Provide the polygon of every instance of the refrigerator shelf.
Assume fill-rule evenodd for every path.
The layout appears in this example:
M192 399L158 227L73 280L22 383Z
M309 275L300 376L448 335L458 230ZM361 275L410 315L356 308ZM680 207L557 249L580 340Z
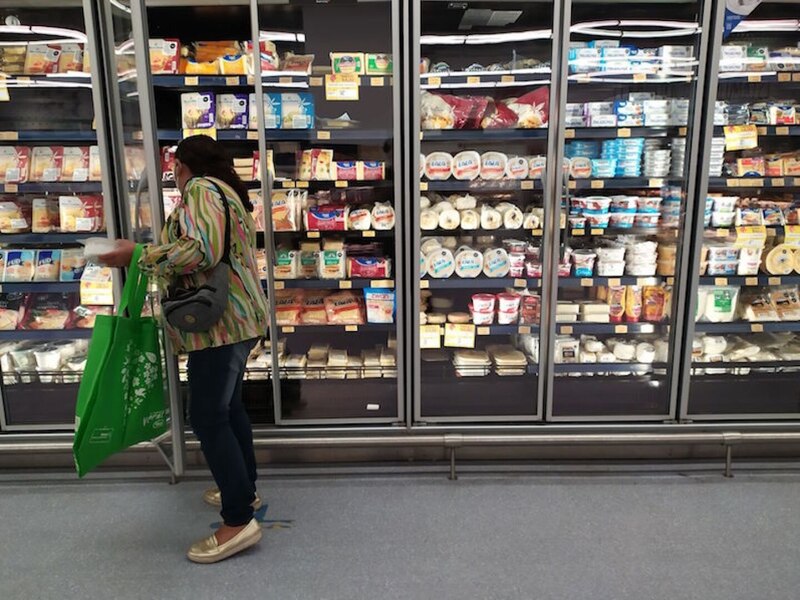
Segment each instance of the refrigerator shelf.
M691 362L692 369L737 369L741 368L758 369L763 369L800 368L800 361L770 361L768 362L759 361L755 362L717 362L707 363Z
M522 325L515 324L511 325L500 325L476 326L476 336L497 336L523 334L537 334L539 331L539 326L533 325Z
M743 322L720 323L695 323L695 332L714 333L750 333L773 332L800 332L800 322Z
M46 341L76 339L89 339L92 335L92 329L66 329L64 330L8 330L0 331L0 341L14 341L21 340Z
M594 373L625 373L633 371L642 372L648 372L659 369L665 370L669 367L669 363L563 363L554 365L554 373L581 373L585 374Z
M393 140L392 132L380 129L372 130L352 129L330 130L295 130L267 129L266 134L267 143L292 141L297 142L316 142L328 144L333 143L384 142ZM258 131L243 129L216 130L217 139L221 141L258 141ZM183 138L183 130L177 129L158 129L158 140L177 142Z
M800 72L771 72L763 73L741 72L723 72L719 74L719 84L734 83L796 83L800 82Z
M394 187L394 182L388 178L383 180L340 180L336 181L320 180L305 181L285 180L275 180L273 189L284 188L282 189L299 188L326 189L356 187L389 188Z
M379 238L393 238L396 232L393 230L356 230L334 231L278 231L274 232L274 236L295 237L304 237L308 239L317 239L329 237L366 238L364 239Z
M547 67L529 69L498 71L463 72L435 72L420 74L420 87L424 90L436 89L481 88L492 88L515 87L534 85L546 85L550 83L551 68Z
M660 276L646 277L623 276L619 277L592 277L588 278L570 277L560 277L558 280L558 287L563 288L578 288L582 287L632 285L637 286L654 286L662 284L672 285L674 282L674 277L664 277Z
M390 279L301 279L294 280L279 280L275 281L275 289L347 289L360 289L372 287L391 289L395 287L395 281Z
M800 177L740 178L711 177L709 180L709 189L738 188L784 189L800 187Z
M664 228L660 227L646 228L598 228L570 229L570 235L577 237L595 237L628 235L649 236L670 236L679 237L679 230L676 228Z
M536 229L532 230L526 229L496 229L492 230L482 229L466 230L458 228L454 230L441 229L425 230L421 230L421 236L500 236L504 237L515 236L525 237L523 236L541 237L543 233L542 229Z
M11 131L0 131L0 140L4 141L37 142L53 141L60 142L96 142L97 138L96 130L62 130L56 129L54 130L33 130Z
M33 182L31 183L12 184L6 183L3 190L6 193L97 193L102 192L102 182Z
M556 332L561 335L584 334L609 335L620 334L638 334L659 333L669 330L669 324L665 323L622 323L618 324L610 323L594 323L577 322L573 323L556 323Z
M597 179L573 179L569 181L569 188L578 190L619 189L659 189L666 185L680 185L683 181L678 178L648 178L644 177L628 178L619 177L621 178Z
M396 324L392 323L367 323L359 325L314 325L306 326L302 325L292 326L279 326L279 331L283 334L296 333L319 334L331 334L340 335L343 333L366 333L393 332L396 328Z
M759 136L800 136L800 125L787 126L775 125L766 126L762 125L757 125ZM724 126L714 126L714 134L718 136L724 135Z
M5 293L12 293L16 292L23 293L39 293L54 292L59 293L80 292L80 281L66 281L64 282L10 282L0 283L0 292Z
M710 285L723 286L727 285L742 286L766 286L789 285L795 285L800 284L800 275L779 276L760 275L756 276L730 276L726 277L702 276L699 279L699 285Z
M580 73L569 75L568 78L569 82L582 85L593 84L606 84L610 83L635 85L636 84L652 84L689 83L693 82L697 77L693 74L688 74L684 72L678 72L668 75L660 74L628 72L598 71L590 73Z
M459 141L482 142L501 142L532 139L541 140L547 139L548 129L540 128L542 129L495 129L473 130L425 130L420 133L420 140L425 141Z
M495 278L481 277L469 279L463 278L454 277L446 279L420 279L420 289L465 289L470 290L495 289L516 288L523 289L540 287L542 281L538 278Z
M155 88L194 89L201 87L248 87L252 88L255 84L255 77L251 75L153 75L153 84ZM314 75L293 71L275 71L262 74L262 84L268 88L299 88L320 87L324 86L324 74ZM358 83L362 87L383 87L392 85L392 77L385 75L367 76L361 75Z
M586 127L565 129L565 139L603 139L626 138L630 137L639 138L664 138L685 137L687 133L687 126L660 126L656 127Z
M517 180L485 181L481 180L473 181L465 181L449 180L447 181L421 181L419 184L420 191L448 191L457 192L461 191L466 192L486 192L490 193L505 192L523 190L542 190L542 180Z
M105 232L100 232L90 233L86 232L82 233L55 233L32 233L10 234L0 234L0 244L7 244L11 245L16 244L34 244L38 245L45 244L77 244L79 240L94 236L106 236Z

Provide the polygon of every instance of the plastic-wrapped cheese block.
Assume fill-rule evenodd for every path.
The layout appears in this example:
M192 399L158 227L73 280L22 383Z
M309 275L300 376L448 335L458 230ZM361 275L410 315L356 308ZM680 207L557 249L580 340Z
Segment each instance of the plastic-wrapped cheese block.
M622 362L630 362L636 357L636 348L632 343L621 342L614 345L613 353L616 358Z
M420 226L422 230L426 230L428 231L437 229L439 224L439 216L434 210L430 209L423 209L420 214Z
M454 161L452 155L444 152L433 152L426 157L424 173L427 178L434 181L441 180L447 180L453 175L453 165Z
M480 228L480 217L477 211L472 209L461 210L460 216L461 226L462 230L474 230Z
M518 229L522 227L524 218L521 210L517 206L513 206L503 213L503 224L506 229Z
M605 350L605 347L603 343L595 339L588 339L584 342L584 346L587 352L596 354L601 352Z
M437 214L441 214L444 210L454 210L455 206L451 202L447 201L440 201L433 204L432 208Z
M503 223L503 219L500 212L488 206L481 206L481 229L492 230L499 229Z
M421 196L420 199L420 208L423 209L429 208L431 206L431 202L429 198L426 196Z
M477 179L481 173L481 158L479 153L475 151L463 151L454 156L453 161L453 177L458 180L467 181L471 181Z
M724 353L727 348L727 342L725 337L721 336L715 336L707 335L702 338L702 343L703 353L707 355L720 354Z
M481 166L480 177L485 180L502 180L505 176L508 158L505 154L498 152L491 151L481 154Z
M475 209L477 206L477 199L473 196L468 194L466 195L457 197L455 201L455 208L460 211L470 209Z
M636 358L637 362L642 363L653 363L655 358L655 349L653 345L648 343L639 343L636 347Z
M498 278L507 276L510 268L509 258L506 250L499 248L495 248L484 251L484 266L483 271L486 276L492 278Z
M421 252L426 255L433 251L442 247L441 238L428 237L421 240ZM438 222L438 214L437 216L437 224Z
M531 210L525 213L523 217L523 229L538 229L541 224L540 216Z
M579 362L584 363L597 363L597 355L591 351L581 350L579 356Z
M441 248L432 252L426 256L426 271L429 276L435 278L449 278L455 273L455 261L452 252L445 248Z
M734 286L721 286L709 289L706 299L704 314L705 318L710 322L729 322L733 321L737 308L739 292L739 288Z
M458 228L460 224L460 213L454 209L446 209L439 213L438 223L440 228L446 230L453 230Z
M395 210L391 204L378 202L373 208L371 215L372 225L375 230L385 231L394 229L395 225Z
M462 248L456 253L455 260L455 272L458 277L465 278L475 278L479 276L483 270L484 262L484 258L483 254L470 248Z

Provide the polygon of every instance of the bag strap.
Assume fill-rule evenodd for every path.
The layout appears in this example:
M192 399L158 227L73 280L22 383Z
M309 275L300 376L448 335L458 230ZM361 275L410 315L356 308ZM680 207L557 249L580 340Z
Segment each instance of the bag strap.
M223 255L220 259L221 264L222 263L230 264L231 231L229 202L225 193L217 183L208 177L202 177L212 185L220 196L223 207L225 218L225 227Z
M142 273L139 267L139 263L143 250L143 245L137 244L134 249L128 269L125 283L122 293L117 315L123 315L127 312L129 318L136 319L140 318L146 295L147 295L147 285L148 279Z

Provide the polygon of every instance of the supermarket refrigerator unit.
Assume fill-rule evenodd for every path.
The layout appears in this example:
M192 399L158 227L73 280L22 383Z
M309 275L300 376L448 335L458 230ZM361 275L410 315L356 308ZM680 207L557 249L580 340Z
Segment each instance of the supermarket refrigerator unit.
M562 40L566 60L562 63L557 160L563 167L559 197L552 198L561 222L552 242L551 258L557 282L547 304L551 305L547 416L549 421L673 421L680 391L679 366L692 218L696 188L694 178L701 120L705 65L711 9L710 2L573 2L566 5L569 34Z
M800 362L800 301L797 294L800 283L800 233L798 213L800 202L800 123L798 119L800 91L800 2L762 2L730 33L722 28L724 6L718 6L709 66L705 131L694 233L695 255L691 270L691 291L686 318L686 341L683 359L683 401L678 415L684 421L796 419L800 413L800 395L797 385Z
M74 422L75 401L96 314L110 314L120 283L118 274L86 263L79 239L116 237L119 231L113 200L118 182L112 171L114 151L109 145L102 68L91 3L3 3L0 7L0 108L0 185L2 217L0 221L2 325L0 423L1 431L72 431Z
M244 385L245 402L255 425L390 424L404 421L403 353L402 266L401 242L403 197L401 193L399 91L392 60L399 55L399 2L314 4L253 1L218 6L210 2L182 3L145 2L150 45L155 129L162 156L160 175L166 214L180 198L171 175L174 147L187 135L208 134L220 141L234 158L236 171L249 186L259 228L257 261L272 309L267 339L249 358ZM186 356L178 359L185 396Z
M559 176L552 157L557 143L556 122L550 109L557 101L557 88L552 79L560 59L561 3L500 1L466 5L425 0L413 7L410 63L411 117L410 187L413 191L409 223L409 255L410 311L412 346L415 350L413 376L414 420L423 424L469 422L534 422L542 420L546 358L539 349L548 347L542 298L548 296L551 282L546 237L553 210L546 199L553 195Z

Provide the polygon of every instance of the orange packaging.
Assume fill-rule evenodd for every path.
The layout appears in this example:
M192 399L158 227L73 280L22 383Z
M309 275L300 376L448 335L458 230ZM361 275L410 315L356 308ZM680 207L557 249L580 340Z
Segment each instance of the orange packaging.
M59 61L61 54L61 49L59 45L37 44L32 44L28 46L24 65L24 73L30 75L41 75L50 74L58 72Z
M99 150L99 146L91 146L89 150L89 181L101 181L102 177L102 171Z
M783 167L784 175L789 176L800 176L800 155L791 155L783 157Z
M364 309L362 297L358 296L352 292L347 291L335 293L325 298L325 307L328 323L334 325L359 325L364 323Z
M274 305L275 307L277 325L282 326L292 326L299 325L301 321L300 319L303 302L303 290L276 290Z
M33 148L31 156L30 176L30 180L36 182L56 182L61 180L61 176L63 164L64 147L60 146L39 146Z
M84 52L83 47L79 44L66 43L61 45L61 52L58 63L58 73L80 72L84 70Z
M765 175L768 177L780 177L784 176L783 161L782 157L778 155L770 155L765 158Z
M21 146L0 146L0 183L24 183L29 180L30 148Z
M642 288L638 286L628 286L625 295L625 321L631 323L639 322L642 315Z
M328 324L328 318L326 310L325 299L329 292L325 291L314 291L310 290L306 292L303 302L301 318L302 325L324 325Z
M149 39L149 58L152 74L178 74L179 62L181 52L180 41L177 39Z
M609 317L611 323L621 323L625 313L626 286L608 286L607 291L606 300L610 307Z
M644 288L642 293L643 297L642 305L643 320L649 322L658 323L664 320L665 316L666 300L666 293L663 287L659 286L649 286Z
M49 198L35 198L32 202L32 233L48 233L59 230L59 207L57 198L47 197Z
M88 147L63 147L63 154L61 176L61 181L68 182L85 182L89 180L90 162L90 152Z

